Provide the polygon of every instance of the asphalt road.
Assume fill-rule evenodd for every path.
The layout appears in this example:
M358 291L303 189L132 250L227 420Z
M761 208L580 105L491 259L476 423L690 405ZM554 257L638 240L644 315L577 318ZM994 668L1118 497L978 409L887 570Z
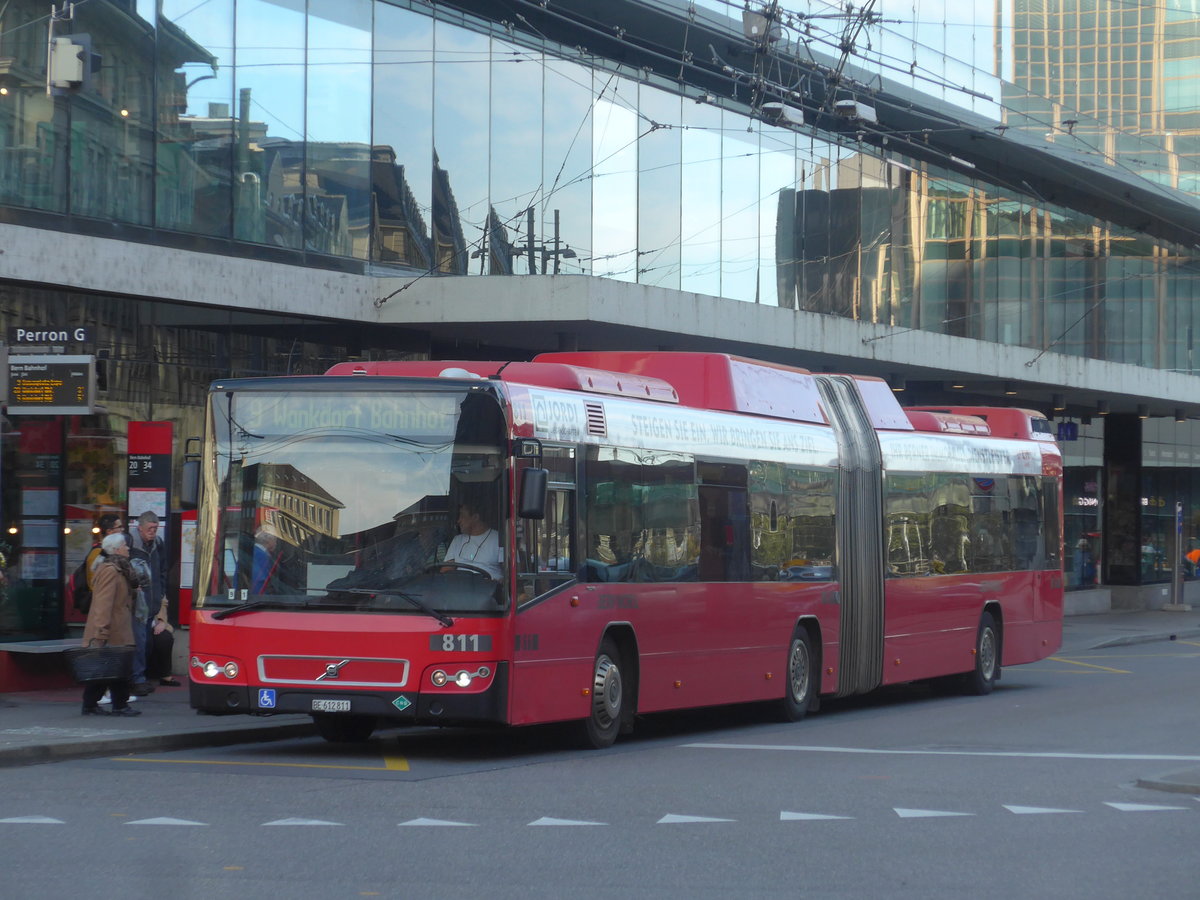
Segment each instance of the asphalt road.
M1200 727L1195 712L1200 640L1068 652L1034 665L1008 670L990 698L940 697L917 685L832 704L800 724L781 724L757 708L722 709L646 719L636 736L603 753L568 749L559 730L384 732L362 747L336 746L312 739L94 759L0 770L0 830L6 896L73 896L86 887L93 896L129 898L546 897L847 897L954 898L1195 896L1200 807L1197 797L1136 787L1147 775L1200 766Z

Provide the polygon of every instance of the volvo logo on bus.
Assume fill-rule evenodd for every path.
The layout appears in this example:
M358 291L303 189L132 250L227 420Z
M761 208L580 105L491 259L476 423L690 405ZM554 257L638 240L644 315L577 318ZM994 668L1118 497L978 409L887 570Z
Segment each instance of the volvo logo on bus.
M327 665L323 674L314 679L318 681L329 679L336 679L339 677L340 669L349 663L349 659L344 659L337 663L332 663Z

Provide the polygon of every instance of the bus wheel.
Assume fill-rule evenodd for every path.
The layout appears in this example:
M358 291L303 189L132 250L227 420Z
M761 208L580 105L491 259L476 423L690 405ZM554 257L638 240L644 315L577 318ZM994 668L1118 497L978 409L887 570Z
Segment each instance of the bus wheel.
M1000 636L992 613L984 612L980 622L975 650L975 668L963 676L961 684L965 693L982 696L991 693L998 678L1000 665L999 653L1000 649Z
M780 710L785 721L798 721L804 717L810 708L816 686L814 671L814 656L809 636L806 630L802 628L797 630L793 636L789 647L787 659L785 694L780 704Z
M613 639L605 637L595 658L590 715L582 723L581 739L585 747L604 749L614 744L620 729L623 699L623 685L620 667L620 653Z
M368 716L348 716L333 714L313 714L312 718L320 736L329 742L340 743L362 743L369 739L376 727L376 718Z

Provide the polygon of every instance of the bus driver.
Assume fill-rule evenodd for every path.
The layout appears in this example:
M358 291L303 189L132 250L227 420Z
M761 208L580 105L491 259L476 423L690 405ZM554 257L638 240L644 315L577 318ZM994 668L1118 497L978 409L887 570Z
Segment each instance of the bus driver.
M457 520L460 533L453 538L443 560L442 572L452 572L455 567L451 563L460 563L486 571L492 579L497 581L501 580L499 539L496 530L487 525L482 518L480 511L469 503L461 503Z

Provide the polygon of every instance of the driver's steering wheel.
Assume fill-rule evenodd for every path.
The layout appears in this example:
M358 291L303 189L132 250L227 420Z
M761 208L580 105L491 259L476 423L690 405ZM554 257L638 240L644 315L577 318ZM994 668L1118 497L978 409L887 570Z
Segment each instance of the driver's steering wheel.
M492 579L492 574L483 568L469 563L451 560L442 562L429 564L424 570L426 573L433 572L439 572L444 568L448 567L466 570L482 575L490 580Z

